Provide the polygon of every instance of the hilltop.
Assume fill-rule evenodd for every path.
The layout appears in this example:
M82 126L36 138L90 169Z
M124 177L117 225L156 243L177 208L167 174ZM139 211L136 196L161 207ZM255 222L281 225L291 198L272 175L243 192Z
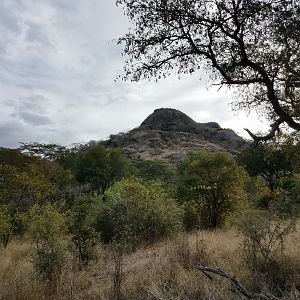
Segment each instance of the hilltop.
M123 147L127 156L133 160L162 159L168 160L172 162L176 162L186 157L187 152L205 150L214 152L217 151L224 151L235 155L247 146L247 142L232 130L223 128L217 122L198 123L184 113L178 110L170 108L161 108L156 110L143 121L140 126L125 133L110 135L110 138L102 143L107 146L112 147Z

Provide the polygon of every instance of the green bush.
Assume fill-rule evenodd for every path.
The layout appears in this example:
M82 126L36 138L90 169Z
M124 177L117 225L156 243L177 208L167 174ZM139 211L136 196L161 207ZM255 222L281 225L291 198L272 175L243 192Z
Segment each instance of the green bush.
M92 256L94 248L100 240L100 236L95 229L95 221L97 205L97 201L94 197L88 196L78 198L73 206L70 211L70 215L69 230L71 234L71 238L77 250L80 261L85 265L89 262Z
M181 205L181 209L182 208L184 213L183 216L183 223L186 230L188 230L188 231L199 227L201 223L201 209L198 204L197 201L191 201L193 200L185 202Z
M177 206L176 201L169 196L162 187L160 183L153 183L146 185L136 179L124 179L113 186L105 193L105 201L103 204L97 220L98 229L101 233L104 242L110 242L113 240L125 240L125 242L135 247L143 243L150 243L180 230L182 225L182 210Z
M298 214L300 210L300 174L295 174L295 175L292 179L291 185L289 190L290 192L290 196L291 200L296 207L297 209Z
M64 238L66 237L65 231L66 227L66 218L64 214L55 209L50 203L43 205L39 205L37 204L32 207L28 213L28 232L34 243L33 264L37 273L42 279L52 281L52 282L57 280L62 272L65 260Z
M9 212L8 205L1 205L0 203L0 240L3 247L6 247L8 244L10 237L13 232L14 227L13 224L13 219L10 214Z
M199 213L199 219L202 227L214 228L222 226L230 214L235 211L237 207L241 206L246 198L245 188L247 180L247 175L245 170L240 166L226 153L212 153L203 151L196 153L189 153L187 159L181 162L178 168L179 175L178 192L178 197L181 203L192 201L197 204Z

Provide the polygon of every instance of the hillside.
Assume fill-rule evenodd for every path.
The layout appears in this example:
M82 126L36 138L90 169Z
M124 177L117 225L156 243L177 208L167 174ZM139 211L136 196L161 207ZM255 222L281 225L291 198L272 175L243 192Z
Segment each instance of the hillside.
M247 143L244 139L236 134L233 130L221 128L219 124L215 122L202 123L198 123L188 116L179 110L168 108L161 108L156 110L145 119L140 126L126 133L111 135L109 139L103 142L106 146L113 147L123 147L127 156L132 160L163 159L168 160L174 163L186 157L187 152L205 150L214 152L217 151L223 151L228 152L234 155L246 147Z

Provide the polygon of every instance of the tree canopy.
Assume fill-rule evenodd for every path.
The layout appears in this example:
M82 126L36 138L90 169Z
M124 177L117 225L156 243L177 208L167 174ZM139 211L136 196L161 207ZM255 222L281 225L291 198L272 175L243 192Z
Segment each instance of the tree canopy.
M280 185L280 181L284 178L292 175L293 170L291 162L291 155L288 154L288 152L269 144L264 144L257 147L253 147L242 153L238 155L238 162L243 165L248 172L250 176L255 176L259 175L265 180L271 192L274 192L275 188Z
M154 77L158 79L169 75L173 72L184 73L193 73L203 68L210 73L213 80L218 81L221 86L237 87L237 99L236 104L238 108L247 110L254 109L264 113L271 124L270 132L264 136L259 136L246 129L249 134L256 142L272 139L283 124L296 131L300 131L300 50L300 0L194 0L117 0L117 4L123 6L125 13L133 24L132 31L119 39L119 43L124 43L124 54L127 58L125 65L125 79L137 80Z
M213 228L217 227L222 225L227 215L235 209L239 204L245 200L245 192L244 188L246 183L247 177L245 170L241 167L226 153L221 153L198 152L194 153L189 153L187 159L181 162L179 169L178 198L182 201L195 201L199 208L202 219L202 225Z
M76 179L82 184L89 183L92 189L97 192L101 194L107 189L114 183L124 177L129 171L128 162L122 153L121 149L108 149L101 145L97 145L86 149L80 153L77 159L75 174Z

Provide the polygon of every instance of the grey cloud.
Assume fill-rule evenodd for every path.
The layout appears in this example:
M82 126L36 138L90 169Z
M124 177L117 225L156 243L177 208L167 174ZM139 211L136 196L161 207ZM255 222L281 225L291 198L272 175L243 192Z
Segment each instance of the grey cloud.
M48 99L42 95L32 95L32 96L24 98L20 98L19 101L21 102L20 106L20 110L27 110L34 111L40 113L44 113L46 109L46 107L51 101L52 100Z
M6 121L8 122L0 123L0 146L11 147L18 147L19 142L25 141L24 137L28 138L30 136L30 132L26 132L26 131L24 127L21 123L13 121Z
M7 1L3 0L5 1L0 2L0 23L2 28L11 33L17 34L21 33L22 29L21 22L20 24L19 11L18 6L12 1Z
M32 22L27 22L26 25L27 28L25 34L25 39L27 42L36 44L42 47L47 48L52 47L52 45L49 39L48 34L40 25Z
M39 126L42 125L50 124L52 123L50 119L48 117L40 115L26 111L20 111L18 115L20 118L20 119L24 120L27 124Z
M0 123L0 146L8 147L13 148L18 147L20 142L29 142L52 143L58 143L64 145L68 145L75 141L74 140L78 139L78 134L72 130L69 130L62 132L60 128L53 128L45 127L42 132L36 128L30 125L27 125L20 121L16 120L12 120Z
M41 95L31 95L33 96L25 97L19 97L15 99L10 98L3 101L3 104L9 107L13 107L16 111L27 110L33 110L39 113L43 113L45 111L45 107L51 101L45 97Z
M4 46L6 42L5 39L1 38L0 39L0 56L5 55L7 54L7 50L5 46Z
M51 0L50 3L57 9L63 10L67 12L68 14L71 10L72 12L77 10L79 3L79 2L77 3L73 0L63 0L65 1L57 0Z
M17 120L16 121L20 120L24 121L28 125L40 126L42 125L51 124L52 122L49 117L45 116L49 100L41 95L35 95L30 97L24 98L20 98L16 100L14 99L8 99L4 101L4 105L13 109L13 113L10 114L10 116Z

